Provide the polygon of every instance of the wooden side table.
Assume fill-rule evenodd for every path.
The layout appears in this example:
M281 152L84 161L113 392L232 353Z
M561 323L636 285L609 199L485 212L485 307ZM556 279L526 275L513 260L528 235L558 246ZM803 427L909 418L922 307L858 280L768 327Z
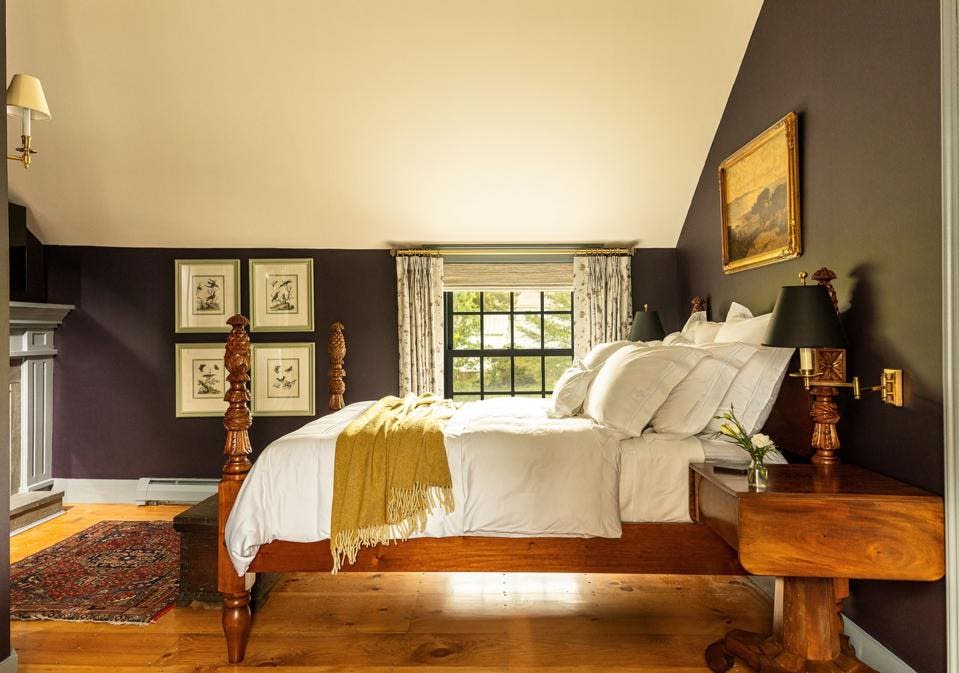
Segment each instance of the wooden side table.
M745 475L716 472L711 464L690 465L690 512L694 521L707 525L738 551L741 565L752 574L777 577L772 636L734 630L706 650L706 664L716 673L727 671L737 658L761 673L840 672L867 672L872 670L856 658L842 632L840 610L850 578L935 581L944 575L944 511L942 498L856 466L768 465L768 487L763 491L749 491Z

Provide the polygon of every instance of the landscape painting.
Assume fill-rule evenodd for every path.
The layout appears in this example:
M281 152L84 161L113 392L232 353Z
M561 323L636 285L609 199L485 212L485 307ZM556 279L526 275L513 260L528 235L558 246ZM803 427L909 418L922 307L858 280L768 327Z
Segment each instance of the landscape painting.
M722 207L722 239L723 269L727 274L796 257L802 252L799 218L798 159L796 136L796 115L791 113L785 117L722 163L719 170Z

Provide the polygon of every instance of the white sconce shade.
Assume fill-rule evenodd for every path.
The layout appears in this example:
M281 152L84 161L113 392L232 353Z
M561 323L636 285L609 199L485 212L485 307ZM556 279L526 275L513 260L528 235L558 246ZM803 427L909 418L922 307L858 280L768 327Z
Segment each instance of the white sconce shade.
M22 118L23 135L27 136L31 135L30 123L31 119L42 120L48 120L52 119L45 97L40 80L30 75L22 74L15 74L8 87L6 95L7 115Z

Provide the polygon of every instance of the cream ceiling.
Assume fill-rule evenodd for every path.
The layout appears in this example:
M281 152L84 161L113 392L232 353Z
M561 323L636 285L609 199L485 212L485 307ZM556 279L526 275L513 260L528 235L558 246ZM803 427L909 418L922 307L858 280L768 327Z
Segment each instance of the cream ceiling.
M258 0L7 0L8 76L21 71L41 78L54 119L33 124L35 162L28 172L10 162L10 199L29 206L32 228L47 243L127 246L368 248L400 243L632 242L645 247L674 246L762 0ZM20 126L8 119L9 147L16 147Z

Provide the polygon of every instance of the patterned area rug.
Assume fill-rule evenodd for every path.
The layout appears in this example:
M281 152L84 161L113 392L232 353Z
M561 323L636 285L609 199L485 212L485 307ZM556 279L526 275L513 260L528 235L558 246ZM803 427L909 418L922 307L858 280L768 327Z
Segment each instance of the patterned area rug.
M97 524L11 566L11 618L23 620L55 620L124 623L148 623L154 621L171 607L177 594L179 581L179 537L170 522L158 521L143 522L105 521Z

